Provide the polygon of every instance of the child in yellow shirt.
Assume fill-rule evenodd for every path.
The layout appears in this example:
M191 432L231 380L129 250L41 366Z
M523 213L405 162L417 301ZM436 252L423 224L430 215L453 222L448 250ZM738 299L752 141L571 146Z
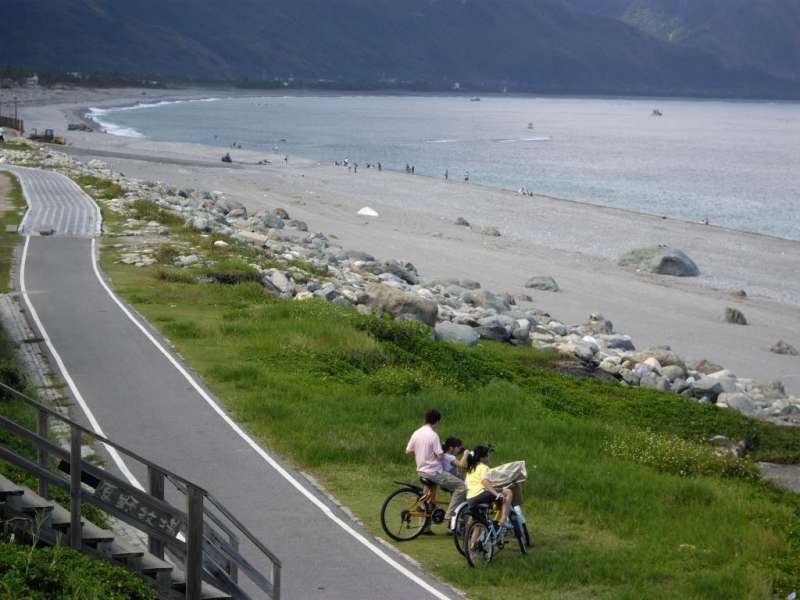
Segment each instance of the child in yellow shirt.
M488 479L489 465L488 465L490 449L484 446L478 446L471 451L467 460L467 474L465 483L467 488L467 499L471 506L479 504L490 504L497 500L503 500L500 523L505 526L508 521L508 515L512 497L511 489L505 489L501 491L497 491Z

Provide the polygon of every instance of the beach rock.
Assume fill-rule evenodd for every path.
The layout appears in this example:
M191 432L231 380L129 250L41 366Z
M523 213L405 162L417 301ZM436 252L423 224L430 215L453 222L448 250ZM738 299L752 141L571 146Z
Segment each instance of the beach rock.
M777 354L782 355L798 356L800 354L796 348L790 344L787 343L782 340L780 340L770 348L770 352Z
M295 219L290 219L292 220L287 221L287 225L290 227L302 232L308 232L308 225L303 221Z
M501 234L498 228L493 226L486 226L481 229L481 234L491 237L500 237Z
M232 220L235 219L240 219L244 220L248 217L246 208L242 207L243 208L236 208L228 212L226 216L227 218Z
M692 368L693 370L705 375L713 373L718 372L724 369L723 367L706 359L702 359L693 365Z
M461 279L457 284L462 288L468 290L476 290L481 288L481 284L475 280L469 279Z
M727 393L723 392L717 396L717 404L729 407L736 410L745 415L751 416L759 412L757 406L749 395L744 393Z
M207 233L211 231L211 221L205 217L199 216L194 216L190 221L190 227L196 231L202 233Z
M434 329L434 337L436 340L465 346L473 346L477 345L480 337L478 333L472 328L466 325L457 324L446 321L437 324Z
M274 215L265 215L262 221L263 225L267 228L272 229L283 229L285 225L284 221L281 217Z
M225 248L229 246L229 244L223 240L216 240L213 244L214 247L219 248Z
M419 282L419 277L413 264L409 263L402 263L399 261L366 261L358 266L358 270L372 274L377 276L383 273L390 273L395 275L404 281L412 285L417 285Z
M733 324L742 325L746 325L748 324L747 320L744 315L741 311L735 308L731 307L726 307L725 312L724 318L725 322Z
M397 318L404 317L422 322L432 327L435 326L438 313L438 307L437 303L383 284L369 284L365 290L367 297L366 304L375 312L379 314L391 314Z
M589 319L584 325L592 334L613 334L613 323L609 320L605 319L602 314L594 313L589 317Z
M635 346L630 336L626 335L617 334L600 337L604 341L607 348L632 352L636 350Z
M288 213L285 209L281 208L275 208L272 210L272 214L284 220L289 220L290 218L289 214Z
M531 289L535 289L552 292L559 292L560 288L554 278L549 276L534 276L527 280L523 287Z
M674 352L670 350L659 348L654 348L648 350L636 353L635 360L639 362L644 362L649 358L654 358L663 366L668 366L675 365L683 367L686 365L681 358Z
M489 317L480 320L476 332L483 338L484 338L496 341L505 342L511 339L511 327L505 324L497 317Z
M670 365L666 366L661 366L661 375L665 377L671 381L675 381L683 379L686 375L685 368L679 365Z
M335 284L331 283L327 283L316 289L313 293L314 296L325 300L331 302L339 296L339 291Z
M706 397L712 402L715 402L717 398L723 391L722 387L719 381L705 377L692 383L692 396L699 399Z
M743 289L735 289L730 291L730 295L736 298L741 298L739 299L747 298L747 294L745 290Z
M757 395L767 400L777 400L784 399L787 397L784 385L781 381L774 381L774 382L762 384L751 384L747 387L747 391L752 395Z
M699 276L700 272L696 264L682 250L661 246L657 246L632 250L622 256L618 262L619 266L636 268L636 270L658 274L685 277L692 277Z
M472 306L484 308L492 308L500 313L508 311L510 307L507 302L497 297L491 292L487 290L472 290L464 293L461 299L466 303Z
M734 444L727 436L717 435L706 439L703 441L705 442L713 447L716 454L720 456L731 455L740 458L746 453L746 442L741 440L738 444Z
M459 217L455 220L455 224L459 226L470 227L470 223L465 219L463 217Z
M640 381L640 377L635 373L631 370L626 368L621 368L619 371L619 375L624 382L632 386L638 386Z
M233 200L221 198L215 202L215 206L224 213L227 214L235 210L240 211L244 211L246 215L246 207L240 202ZM183 196L184 198L188 198L188 196Z
M291 279L283 272L275 269L272 269L262 274L262 284L268 289L274 290L283 297L293 297L296 292L295 286Z
M531 328L531 322L527 319L516 319L513 324L511 334L512 338L516 340L523 341L529 339Z

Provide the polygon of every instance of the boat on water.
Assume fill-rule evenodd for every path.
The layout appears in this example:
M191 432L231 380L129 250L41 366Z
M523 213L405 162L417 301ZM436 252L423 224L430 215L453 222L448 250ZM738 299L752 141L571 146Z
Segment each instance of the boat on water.
M527 127L529 130L533 130L534 129L533 124L532 122L529 122Z
M481 100L481 98L477 97L473 97L469 99L471 100L469 101L474 102L480 102Z
M656 117L660 117L664 115L663 114L661 110L657 108L654 108L652 112L652 116Z

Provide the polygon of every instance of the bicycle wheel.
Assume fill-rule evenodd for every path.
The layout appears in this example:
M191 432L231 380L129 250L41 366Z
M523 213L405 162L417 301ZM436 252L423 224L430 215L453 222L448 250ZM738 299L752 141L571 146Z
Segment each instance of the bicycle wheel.
M475 521L470 524L465 533L464 540L464 545L466 552L466 558L470 566L474 568L479 568L487 566L493 558L494 546L489 529L485 524L479 521Z
M457 512L455 516L453 534L453 538L455 546L458 551L462 556L466 556L464 542L464 536L469 523L469 506L462 506Z
M420 501L422 497L413 490L407 488L398 490L386 498L381 510L381 523L384 530L389 537L397 541L408 541L414 539L420 535L424 529L428 519L427 511Z
M525 524L519 522L515 515L511 514L510 517L513 528L514 534L518 542L521 554L525 555L528 551L529 539L527 532L527 528Z

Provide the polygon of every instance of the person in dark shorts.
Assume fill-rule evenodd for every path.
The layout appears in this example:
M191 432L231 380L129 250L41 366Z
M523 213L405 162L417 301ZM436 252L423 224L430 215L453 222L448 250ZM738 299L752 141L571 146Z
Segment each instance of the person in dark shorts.
M467 461L467 469L466 482L467 492L466 496L470 506L481 504L491 504L498 500L503 500L500 523L504 527L508 521L509 508L512 500L512 493L510 489L499 491L495 489L488 478L490 449L485 446L478 446L470 452Z

